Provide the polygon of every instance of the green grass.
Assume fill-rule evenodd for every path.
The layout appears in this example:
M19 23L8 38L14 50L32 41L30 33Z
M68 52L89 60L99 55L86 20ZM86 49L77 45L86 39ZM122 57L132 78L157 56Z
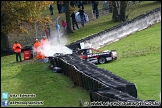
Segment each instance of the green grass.
M115 61L108 63L100 65L97 65L101 68L103 68L110 71L114 73L122 78L134 83L136 85L138 94L138 98L144 100L158 100L160 101L159 97L159 93L161 93L161 23L158 23L142 31L138 32L120 40L120 41L115 42L100 49L101 50L114 49L117 51L118 55L118 59Z
M63 107L71 107L75 106L75 107L79 106L78 101L79 98L82 98L83 102L90 101L89 93L83 89L79 87L74 88L71 80L67 77L57 73L52 73L52 71L47 69L49 63L37 62L32 62L35 60L27 60L20 63L15 63L15 55L1 57L1 92L7 92L15 94L22 94L20 93L32 94L30 93L36 94L36 98L19 98L21 99L13 98L9 98L9 101L17 101L15 100L24 101L44 101L44 105L38 105L44 107L52 106ZM139 99L149 100L153 99L154 100L159 100L159 94L161 91L161 77L160 68L161 52L160 54L161 46L160 48L161 42L161 28L160 23L148 28L140 32L134 34L102 48L100 50L109 49L116 49L118 54L118 60L102 65L98 65L99 67L104 68L120 76L120 77L136 84ZM83 27L71 34L68 34L67 36L69 43L106 29L118 24L120 22L114 23L111 20L112 14L110 14L103 16L98 19L88 23ZM130 15L131 19L139 15L161 6L161 4L154 1L143 1ZM55 13L56 17L59 15ZM86 6L91 6L90 4ZM90 7L86 9L91 9ZM48 12L49 15L49 9ZM139 51L139 53L136 52Z
M3 92L7 92L10 94L20 94L24 93L28 94L32 94L32 93L36 95L36 98L9 98L9 101L44 101L44 105L38 105L40 106L44 106L63 107L61 106L75 107L79 106L79 105L78 101L80 97L83 101L90 101L89 95L87 91L79 87L73 87L73 85L72 81L68 77L63 75L59 73L52 73L52 71L47 68L49 64L50 63L38 62L32 62L35 60L28 60L18 63L14 63L15 61L15 55L11 55L9 56L5 56L1 58L2 64L2 69L1 67L2 72L1 87L2 85L1 91ZM14 105L9 105L12 106ZM21 105L24 106L26 105Z

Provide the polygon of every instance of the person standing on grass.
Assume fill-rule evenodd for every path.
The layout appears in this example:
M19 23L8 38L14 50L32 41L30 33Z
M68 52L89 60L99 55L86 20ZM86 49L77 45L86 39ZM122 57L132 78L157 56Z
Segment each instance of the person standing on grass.
M47 24L48 36L50 36L50 26L48 25Z
M65 21L63 20L62 19L62 24L64 32L65 34L66 32L66 25L67 25Z
M96 1L91 1L92 5L92 12L95 13L94 6L94 2Z
M53 15L53 11L54 9L52 4L49 5L50 14Z
M18 41L14 41L16 42L14 43L12 49L13 47L13 49L16 54L16 62L18 62L18 57L20 60L20 62L22 62L21 53L21 48L22 48L21 44L18 43Z
M76 26L79 30L78 24L76 20L74 11L73 11L70 17L72 18L72 20L73 30L75 30L74 26L76 23Z
M95 1L94 4L94 10L96 15L96 19L98 19L99 15L98 6L98 1Z
M61 2L57 1L57 5L58 13L61 14L62 13L62 9L61 11L62 8L62 6Z
M81 23L83 27L84 25L85 18L84 14L84 10L82 8L82 6L81 6L78 12L79 12L80 17L81 19Z

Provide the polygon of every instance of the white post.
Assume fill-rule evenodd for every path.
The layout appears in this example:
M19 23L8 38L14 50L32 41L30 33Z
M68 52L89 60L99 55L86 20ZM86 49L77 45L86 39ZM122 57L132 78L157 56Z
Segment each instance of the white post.
M59 15L58 18L56 20L56 27L58 34L58 41L60 45L60 33L58 24L58 20L60 17Z

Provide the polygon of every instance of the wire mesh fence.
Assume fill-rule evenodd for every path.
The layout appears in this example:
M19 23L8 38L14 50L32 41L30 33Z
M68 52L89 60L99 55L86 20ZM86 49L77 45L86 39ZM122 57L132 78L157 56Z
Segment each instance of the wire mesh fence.
M26 27L26 26L25 24L25 28L28 32L28 34L26 33L21 33L13 34L13 33L8 35L9 43L10 46L12 47L12 46L15 41L16 40L20 42L22 46L31 45L33 45L35 41L36 38L40 40L42 37L47 35L45 29L43 28L47 25L43 25L38 23L33 23L33 26L31 27ZM104 9L102 7L104 0L102 3L102 0L99 4L98 9L98 16L100 17L106 15L110 14L109 13L110 8ZM96 20L96 14L97 13L93 12L93 10L89 10L84 12L86 13L88 17L88 22L86 23ZM52 31L56 31L56 18L59 16L56 16L50 20L52 20L52 23L49 24L50 29L51 33ZM78 23L79 27L81 27L81 24ZM80 8L76 8L76 10L78 9ZM58 23L61 24L61 23L62 22ZM88 5L87 3L86 5ZM90 3L89 5L91 5ZM64 16L65 18L65 15ZM61 25L60 26L61 28ZM62 31L62 28L61 29Z

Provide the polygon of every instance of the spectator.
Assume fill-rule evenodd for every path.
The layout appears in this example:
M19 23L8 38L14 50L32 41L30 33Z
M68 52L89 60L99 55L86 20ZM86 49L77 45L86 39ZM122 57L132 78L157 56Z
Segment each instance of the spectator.
M61 14L62 13L61 8L62 10L62 6L61 2L57 1L57 5L58 13Z
M99 15L98 6L98 1L95 1L94 4L94 10L96 15L96 19L98 19Z
M64 32L65 34L66 32L66 25L67 25L65 21L63 20L62 19L62 24Z
M45 29L45 33L48 38L48 33L47 29Z
M52 4L49 5L50 14L53 15L53 11L54 9Z
M18 57L20 60L20 62L22 62L21 53L21 48L22 48L21 44L18 43L18 41L14 41L16 42L14 43L12 49L13 47L13 49L16 54L16 62L18 62Z
M79 1L78 9L79 7L79 10L81 6L83 11L84 9L84 5L82 1Z
M92 5L92 9L93 13L95 13L94 6L94 2L96 1L91 1Z
M62 9L61 7L62 13L65 13L66 10L64 2L62 4Z
M48 39L49 39L50 35L50 27L48 23L46 23L45 28L45 33Z
M82 6L81 6L78 12L79 12L80 17L81 19L81 23L83 27L84 25L85 18L84 14L84 10L82 8Z
M50 26L48 25L47 24L48 36L50 36Z
M71 15L72 20L73 30L75 30L74 26L76 23L76 26L79 30L78 24L76 20L74 10Z

